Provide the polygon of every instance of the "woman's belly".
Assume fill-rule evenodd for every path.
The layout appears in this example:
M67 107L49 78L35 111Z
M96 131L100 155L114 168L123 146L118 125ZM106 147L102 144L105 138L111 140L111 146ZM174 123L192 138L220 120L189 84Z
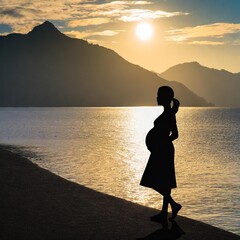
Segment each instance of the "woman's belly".
M169 136L169 132L165 131L159 131L158 129L154 128L152 128L148 133L146 136L145 142L148 149L151 152L158 150L162 148L164 148L170 145L172 145L172 143L170 140Z

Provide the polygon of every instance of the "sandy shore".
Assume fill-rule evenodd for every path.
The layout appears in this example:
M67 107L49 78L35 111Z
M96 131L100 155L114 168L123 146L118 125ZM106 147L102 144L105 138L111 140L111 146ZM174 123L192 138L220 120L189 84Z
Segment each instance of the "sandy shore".
M169 231L163 231L160 224L149 221L149 217L157 213L157 210L138 205L115 197L100 193L64 179L48 171L41 168L24 158L0 148L0 189L1 193L0 202L0 240L17 239L42 239L46 240L51 239L79 239L83 240L88 239L103 239L107 240L124 239L159 239L208 240L231 240L240 239L239 236L197 221L183 217L178 216L175 223L169 223Z

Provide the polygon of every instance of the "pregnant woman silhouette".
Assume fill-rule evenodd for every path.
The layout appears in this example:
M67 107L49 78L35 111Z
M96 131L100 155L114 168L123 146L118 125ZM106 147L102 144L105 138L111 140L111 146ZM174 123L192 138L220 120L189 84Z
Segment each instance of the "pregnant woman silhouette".
M146 137L146 144L148 149L151 153L149 159L141 180L140 185L151 188L155 190L163 196L163 200L162 211L158 214L151 217L151 220L159 222L164 226L162 227L167 226L168 203L171 205L172 211L172 217L168 219L171 221L176 218L177 214L182 206L174 201L171 195L171 189L177 187L176 182L174 162L174 150L173 141L178 138L178 131L176 123L176 119L175 114L177 113L179 106L179 101L176 99L174 99L174 93L173 89L167 86L163 86L158 89L158 94L157 99L158 105L162 105L164 109L163 113L154 121L154 126L148 133Z

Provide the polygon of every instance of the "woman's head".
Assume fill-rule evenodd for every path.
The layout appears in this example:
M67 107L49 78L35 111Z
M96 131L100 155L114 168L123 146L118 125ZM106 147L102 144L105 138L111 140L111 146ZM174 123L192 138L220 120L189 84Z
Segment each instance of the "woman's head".
M170 104L174 97L174 92L172 88L168 86L163 86L158 89L157 98L158 105L164 105L162 106L170 105Z

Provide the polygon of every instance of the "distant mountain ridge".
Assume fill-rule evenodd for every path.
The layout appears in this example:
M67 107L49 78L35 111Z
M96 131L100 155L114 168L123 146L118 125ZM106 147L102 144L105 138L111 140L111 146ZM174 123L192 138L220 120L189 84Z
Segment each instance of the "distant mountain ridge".
M36 27L27 34L10 34L6 36L0 36L0 72L1 76L0 80L1 84L0 91L0 106L77 106L129 106L156 105L156 92L159 86L164 85L168 85L173 87L176 93L176 97L180 99L182 106L210 106L210 104L200 97L193 93L183 85L177 82L171 82L161 78L155 74L129 62L124 59L112 50L96 45L90 44L86 41L69 37L60 32L52 23L46 21L42 24Z
M175 65L159 75L164 78L171 81L177 81L183 84L195 93L203 97L208 101L213 103L217 106L224 107L240 107L240 73L232 73L225 70L219 70L203 66L196 62L191 62Z

